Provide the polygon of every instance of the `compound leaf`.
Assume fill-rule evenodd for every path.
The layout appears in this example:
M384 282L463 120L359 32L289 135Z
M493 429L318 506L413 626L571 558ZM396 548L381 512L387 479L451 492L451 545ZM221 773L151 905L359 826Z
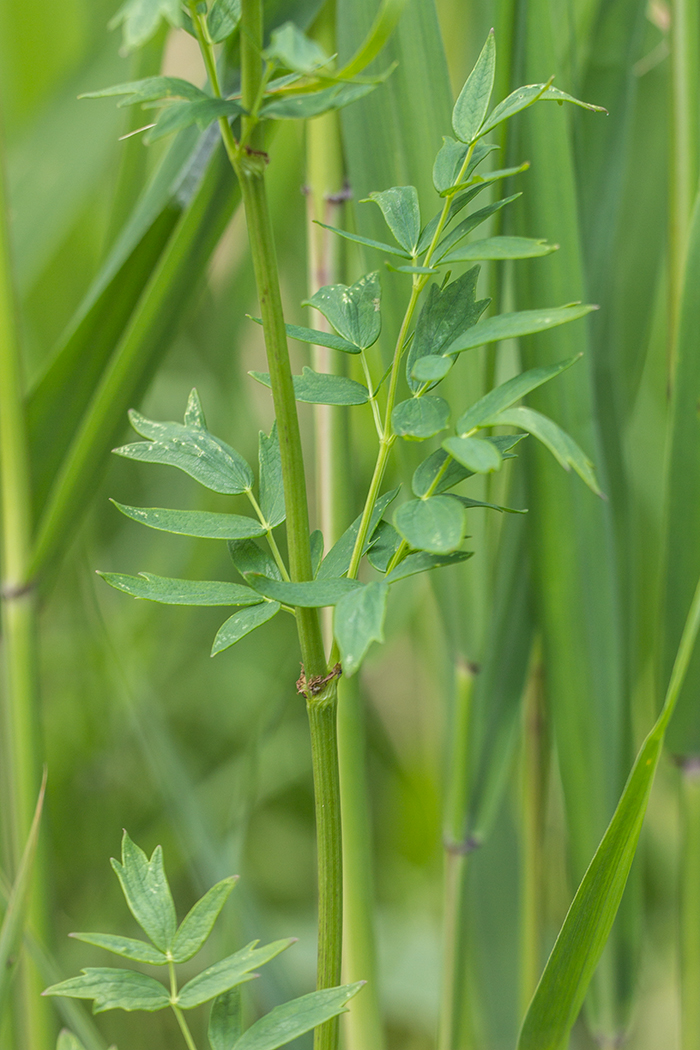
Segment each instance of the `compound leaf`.
M360 350L367 349L375 343L381 331L381 289L378 272L374 272L364 276L350 287L340 284L324 286L303 304L309 305L320 311L341 336Z
M160 951L170 950L177 926L175 909L171 892L164 869L162 847L157 845L149 861L146 855L131 839L125 829L122 840L122 863L111 858L111 864L119 879L127 904L135 919Z
M177 77L153 76L136 81L121 83L101 90L85 93L79 96L82 99L91 99L123 95L127 96L118 103L118 107L125 107L141 103L154 102L160 100L177 98L191 101L208 100L210 96L190 82Z
M495 236L474 241L451 252L441 258L443 264L481 260L501 260L534 258L548 255L559 249L557 245L552 245L544 240L515 236Z
M228 548L234 564L239 573L244 576L249 572L255 572L272 578L281 580L282 576L278 566L269 552L263 549L252 540L229 541Z
M473 556L473 552L465 551L456 551L452 553L436 555L423 551L419 551L408 555L385 577L386 584L392 584L402 579L427 571L460 563Z

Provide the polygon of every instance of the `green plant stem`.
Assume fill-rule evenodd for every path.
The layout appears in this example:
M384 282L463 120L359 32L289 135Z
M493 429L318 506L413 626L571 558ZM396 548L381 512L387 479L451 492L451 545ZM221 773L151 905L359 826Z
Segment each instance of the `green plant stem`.
M337 679L333 678L322 700L310 699L307 704L311 737L315 802L318 864L319 934L317 972L317 988L339 986L341 978L343 902L342 837L337 740ZM316 1028L314 1044L315 1050L335 1050L338 1043L338 1017Z
M186 1020L182 1011L178 1007L173 1005L172 1008L184 1038L186 1044L189 1050L198 1050Z
M681 770L682 845L680 879L680 910L681 1042L682 1050L696 1050L700 1045L700 961L700 760L695 757L684 760Z
M250 115L242 119L242 147L236 142L227 119L219 122L224 145L241 187L263 327L280 446L286 514L287 538L291 579L296 582L312 579L309 521L304 464L279 283L276 255L265 186L265 167L267 162L261 128L254 115L260 100L263 81L262 58L263 22L261 0L243 0L241 12L241 102ZM327 670L318 609L296 608L296 619L306 684L303 690L306 697L311 736L317 835L319 916L317 988L337 986L341 975L342 945L342 847L336 722L337 712L337 680L334 676L321 684ZM221 95L211 43L202 20L192 4L193 19L214 94ZM315 1050L335 1050L339 1039L337 1018L316 1028Z
M522 790L521 849L522 853L520 1003L523 1017L536 988L542 968L544 888L545 867L543 850L546 807L546 789L549 763L548 758L540 647L537 643L533 649L529 679L523 705L522 750Z
M36 600L29 572L31 533L31 506L30 473L21 358L14 290L11 277L10 242L0 126L0 485L2 496L2 631L4 655L3 754L11 877L16 874L31 827L41 779L41 750L38 703L36 627ZM16 1017L21 1044L36 1050L50 1046L49 1013L44 1003L37 998L41 987L36 972L28 967L25 959L20 969ZM36 929L43 931L47 895L40 850L35 861L33 884L27 915Z
M461 661L456 664L454 704L448 727L448 774L446 782L444 837L443 972L442 1000L439 1025L438 1050L464 1050L472 1044L465 1020L468 1016L466 960L464 949L466 917L465 885L470 843L465 841L469 792L469 735L474 677L474 669Z

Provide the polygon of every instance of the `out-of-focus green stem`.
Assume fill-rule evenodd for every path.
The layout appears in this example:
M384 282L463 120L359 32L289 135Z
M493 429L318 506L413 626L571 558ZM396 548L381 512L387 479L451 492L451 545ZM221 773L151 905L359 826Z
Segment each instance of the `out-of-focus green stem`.
M522 739L522 808L521 841L522 869L521 896L522 905L520 991L521 1012L523 1016L535 991L541 973L543 945L544 839L547 782L549 769L546 718L541 677L542 673L540 646L536 644L533 650L528 685L524 696Z
M36 604L32 580L28 576L31 545L31 508L30 475L21 358L11 262L7 201L0 126L0 483L2 498L2 632L4 675L2 764L4 773L5 814L9 825L10 875L15 877L32 823L41 777L41 752L38 704L36 633ZM38 997L40 987L37 975L24 959L20 969L16 1003L16 1023L19 1045L44 1050L50 1046L49 1009ZM35 860L33 886L27 914L34 927L43 931L47 895L40 850Z
M691 758L684 761L681 769L682 847L680 871L680 923L681 983L681 1050L696 1050L700 1045L700 758Z
M453 709L447 728L448 766L445 789L444 842L443 966L442 997L438 1042L438 1050L466 1050L471 1044L465 951L465 884L470 843L465 840L469 791L469 730L474 679L474 668L462 661L456 663Z
M700 158L700 96L697 89L700 78L700 13L695 0L671 0L671 124L672 148L668 151L671 165L669 195L669 378L672 382L675 366L674 349L684 272L688 230L693 205L698 186Z

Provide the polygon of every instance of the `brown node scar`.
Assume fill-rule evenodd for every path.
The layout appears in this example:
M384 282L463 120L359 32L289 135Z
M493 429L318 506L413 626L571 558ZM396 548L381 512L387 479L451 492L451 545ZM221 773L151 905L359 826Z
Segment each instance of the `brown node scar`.
M325 686L335 678L339 678L342 674L342 667L340 663L336 663L327 675L323 676L317 675L307 679L302 663L301 668L301 673L299 678L296 683L297 692L302 695L309 696L307 695L315 696L322 692Z
M247 145L245 145L244 148L246 153L251 156L258 156L264 158L265 164L269 164L269 156L267 152L263 150L258 150L254 149Z

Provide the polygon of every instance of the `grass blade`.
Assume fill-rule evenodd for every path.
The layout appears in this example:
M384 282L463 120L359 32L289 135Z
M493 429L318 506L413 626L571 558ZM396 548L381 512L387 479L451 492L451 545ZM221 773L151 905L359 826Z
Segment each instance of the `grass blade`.
M33 819L27 841L12 889L9 896L0 932L0 1023L5 1010L10 985L23 935L25 915L29 900L34 859L35 857L46 786L46 769L45 769Z
M641 747L611 822L578 889L544 971L523 1024L517 1050L562 1050L580 1009L588 987L608 937L619 906L636 849L664 740L666 730L686 675L700 626L700 582L698 582L678 650L662 711Z

